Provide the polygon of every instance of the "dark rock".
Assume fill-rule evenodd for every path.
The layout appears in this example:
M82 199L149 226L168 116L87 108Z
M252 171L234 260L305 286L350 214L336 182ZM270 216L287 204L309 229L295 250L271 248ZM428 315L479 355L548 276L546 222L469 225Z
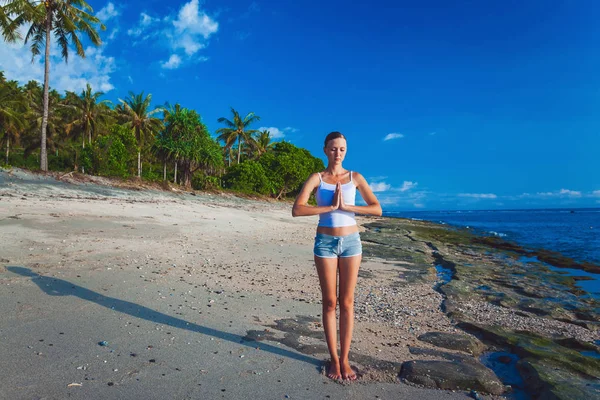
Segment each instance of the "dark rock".
M517 367L526 382L528 383L527 388L533 399L554 400L558 399L562 400L571 399L595 399L600 398L600 382L596 379L592 381L574 374L556 364L545 361L529 359L519 361Z
M478 355L482 353L485 347L480 341L472 337L460 334L456 334L440 332L429 332L419 336L418 339L424 342L429 343L438 347L466 352L471 354Z
M496 326L489 326L472 323L462 322L457 325L468 332L480 334L484 341L489 341L501 346L509 349L523 359L528 358L535 360L543 360L559 365L561 369L574 375L586 376L591 378L600 376L600 359L595 359L581 355L579 352L557 344L552 340L530 332L518 331L513 331Z
M433 349L428 349L411 346L409 346L409 350L411 354L416 355L424 355L432 357L440 358L452 361L459 362L470 363L474 363L478 364L480 362L478 360L469 355L462 354L458 353L453 353L441 351Z
M558 344L565 347L576 350L580 350L585 351L585 350L592 351L599 351L600 348L592 343L584 342L575 338L562 338L553 340Z
M480 364L463 363L448 361L410 361L403 363L400 374L400 378L408 382L432 388L437 388L447 390L474 390L499 395L504 392L504 386L492 371Z

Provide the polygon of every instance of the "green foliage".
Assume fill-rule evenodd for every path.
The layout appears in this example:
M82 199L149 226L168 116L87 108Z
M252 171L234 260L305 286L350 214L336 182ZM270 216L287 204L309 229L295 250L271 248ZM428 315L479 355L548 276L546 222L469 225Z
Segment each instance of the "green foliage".
M192 188L196 190L216 190L221 189L221 182L220 184L221 179L216 176L207 175L201 172L195 174L192 178Z
M113 176L126 177L131 175L135 170L136 139L131 130L126 127L118 125L114 125L111 130L109 135L100 137L95 141L91 147L87 147L82 151L81 160L81 164L88 173L106 176Z
M73 159L72 155L65 151L63 151L58 153L58 155L54 152L48 154L48 161L50 170L61 171L66 171L73 170Z
M98 18L92 15L93 10L84 0L60 0L32 2L25 0L6 0L1 3L0 10L0 32L3 38L9 42L20 41L22 27L27 30L24 40L24 44L29 44L32 55L32 60L43 53L42 46L49 50L51 45L50 37L56 39L56 43L61 51L61 55L67 62L69 53L69 43L74 46L79 57L85 57L85 51L79 36L82 32L86 35L91 43L97 46L101 44L101 40L96 28L97 24L102 31L106 27L101 24ZM46 141L47 127L45 123L41 125L40 148L40 169L48 171L48 162ZM43 113L46 117L51 111L48 97L43 95ZM45 69L44 81L49 82L49 69ZM49 86L45 85L46 94Z
M159 134L153 147L155 153L163 160L177 161L180 166L184 184L187 188L192 185L191 179L194 172L199 169L203 171L219 169L224 165L220 146L210 135L206 127L201 121L199 114L193 110L186 109L177 105L168 111L165 130Z
M25 155L23 151L12 151L9 156L8 165L31 170L39 170L39 151L35 152ZM0 158L4 161L4 157Z
M163 170L161 165L154 163L145 163L143 167L142 174L142 178L147 181L155 182L159 182L163 180Z
M299 148L288 142L280 142L275 144L272 152L265 153L259 160L267 174L277 198L291 193L295 193L299 191L304 181L313 173L324 169L324 165L321 159L314 157L305 149Z
M227 172L223 177L223 186L226 188L247 193L253 192L265 195L273 193L273 186L267 175L266 171L260 163L255 161L247 161L240 164L237 164L229 168Z
M303 182L311 173L325 168L321 160L311 156L309 152L286 142L274 143L268 131L257 132L249 127L260 119L252 112L243 117L232 108L233 119L219 118L219 122L225 126L216 130L217 138L212 137L197 112L178 105L152 108L150 95L130 93L129 99L121 100L113 109L109 102L101 100L102 94L88 85L80 94L68 91L62 95L55 90L49 89L46 134L47 159L50 169L63 171L83 169L86 173L108 176L129 177L138 172L144 180L161 181L165 165L168 179L173 179L176 167L178 181L185 186L203 190L217 190L223 187L248 193L258 193L275 197L292 196L299 191ZM41 127L44 113L43 88L37 81L31 81L21 86L15 81L7 81L0 70L0 146L2 163L34 170L39 169L42 157ZM230 168L221 180L225 162L229 163L237 157L240 167ZM142 162L138 169L138 153Z

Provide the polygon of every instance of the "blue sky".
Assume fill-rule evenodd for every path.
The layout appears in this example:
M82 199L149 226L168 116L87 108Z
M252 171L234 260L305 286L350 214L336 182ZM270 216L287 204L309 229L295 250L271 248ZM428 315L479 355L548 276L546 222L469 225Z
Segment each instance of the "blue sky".
M88 49L85 61L72 54L68 65L60 61L57 50L53 49L51 87L79 91L89 82L113 101L126 97L129 91L152 93L155 104L178 103L197 110L212 133L218 128L217 118L229 115L230 105L242 113L253 111L263 118L255 128L269 128L273 134L322 156L322 140L329 131L339 130L348 137L348 153L344 167L361 172L369 181L386 210L477 209L560 207L600 207L600 52L599 2L591 1L358 1L352 2L330 1L275 2L263 1L111 1L89 1L106 26L101 47ZM0 67L8 78L22 82L43 77L41 59L31 65L27 47L0 43Z

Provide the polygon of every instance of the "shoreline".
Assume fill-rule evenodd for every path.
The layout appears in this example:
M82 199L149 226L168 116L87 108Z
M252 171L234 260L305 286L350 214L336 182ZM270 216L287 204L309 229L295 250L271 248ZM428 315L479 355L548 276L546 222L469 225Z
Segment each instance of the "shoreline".
M596 273L600 275L600 269L595 267L600 266L600 254L597 259L593 257L588 259L574 257L563 251L557 250L553 250L542 244L538 244L530 243L523 239L523 232L520 235L514 232L508 235L503 232L497 232L500 228L486 225L494 225L495 223L504 222L499 220L481 225L480 221L474 220L469 221L465 220L461 221L456 220L452 221L451 215L468 215L481 213L490 214L495 214L514 213L523 214L528 213L537 214L550 212L551 213L561 212L561 214L572 214L577 213L572 209L557 208L555 209L526 209L504 210L473 210L451 211L428 211L392 212L384 213L386 217L397 218L404 218L416 221L425 221L448 226L454 229L464 229L474 235L478 236L511 246L515 246L525 253L540 253L550 257L554 256L559 259L564 258L566 263L576 265L576 269L596 268ZM574 209L581 213L591 212L600 213L600 208L588 208ZM429 217L421 218L414 217L411 215L420 213L431 215ZM440 217L433 218L431 214L440 214Z
M5 271L0 271L1 298L6 303L2 325L20 332L48 302L61 300L72 315L87 320L71 297L48 297L28 278L6 270L6 266L21 266L46 279L58 279L98 293L104 293L157 311L166 300L170 305L159 312L194 323L197 318L239 333L240 341L260 346L274 345L319 360L327 359L320 321L320 297L310 250L315 225L311 219L292 219L288 204L265 202L204 193L192 195L124 190L90 185L76 186L53 182L51 177L32 184L24 172L21 182L0 183L2 239L10 244L0 257ZM571 348L584 347L583 352L597 352L598 328L591 319L598 316L595 300L580 303L572 287L574 280L549 272L539 263L527 266L504 251L471 241L470 236L431 223L359 217L365 252L356 293L356 321L351 360L358 368L368 394L390 383L392 392L412 389L400 381L442 389L421 396L452 395L448 390L488 392L500 399L533 389L530 384L512 385L513 395L506 377L500 382L491 370L500 373L488 361L481 365L480 354L497 354L501 348L516 356L506 366L528 372L547 362L547 356L534 357L525 342L537 336L546 337L554 352L565 353L564 366L580 360ZM560 296L559 288L569 287L563 299L572 311L558 313L545 308L543 295ZM454 279L439 286L436 265L454 265ZM526 279L516 286L511 271L521 275L526 268L543 274L543 280ZM15 285L37 301L21 297L21 304L15 304L6 291ZM458 375L472 378L466 383L440 373L459 366L467 368ZM552 392L554 385L538 376L533 382ZM590 372L598 368L592 357L581 356ZM507 339L509 329L514 335L525 328L532 336ZM186 361L185 347L180 344L172 349ZM229 326L217 318L221 314L230 316ZM52 309L58 320L71 318ZM20 343L26 354L34 343ZM430 371L428 380L423 380L422 367ZM308 369L299 375L309 380L312 373ZM96 379L107 381L109 374L98 374ZM7 363L15 358L2 353ZM248 298L257 306L249 310ZM128 295L128 288L135 289L136 295ZM563 364L550 357L551 365ZM139 366L138 371L148 371L147 366ZM168 302L173 295L182 300ZM143 336L153 337L150 329Z

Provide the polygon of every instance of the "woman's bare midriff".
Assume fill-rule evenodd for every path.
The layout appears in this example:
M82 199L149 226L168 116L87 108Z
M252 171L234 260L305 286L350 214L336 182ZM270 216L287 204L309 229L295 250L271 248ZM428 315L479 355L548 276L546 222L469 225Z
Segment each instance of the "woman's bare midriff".
M319 233L334 236L345 236L359 231L357 225L350 225L352 226L336 227L329 227L317 226L317 233Z

